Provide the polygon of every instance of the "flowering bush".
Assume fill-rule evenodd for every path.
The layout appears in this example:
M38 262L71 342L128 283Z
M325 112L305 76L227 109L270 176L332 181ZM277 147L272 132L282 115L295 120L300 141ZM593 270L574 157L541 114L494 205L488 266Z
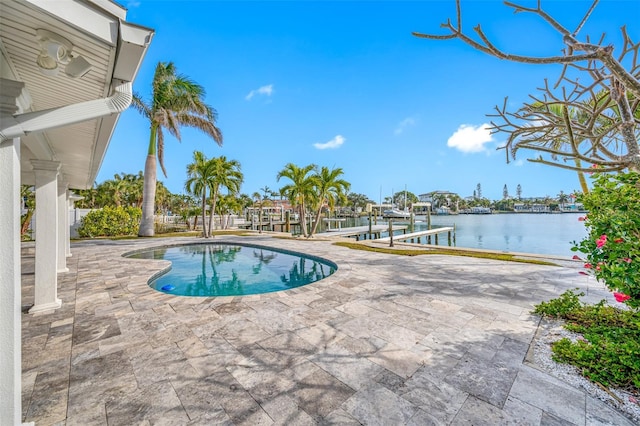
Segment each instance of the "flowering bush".
M582 202L588 213L583 219L589 235L582 241L574 244L573 251L578 251L586 255L584 259L574 255L576 259L584 260L586 272L605 284L613 292L617 301L633 308L640 308L640 174L634 172L612 174L593 173L594 185L592 192L578 196L578 200Z

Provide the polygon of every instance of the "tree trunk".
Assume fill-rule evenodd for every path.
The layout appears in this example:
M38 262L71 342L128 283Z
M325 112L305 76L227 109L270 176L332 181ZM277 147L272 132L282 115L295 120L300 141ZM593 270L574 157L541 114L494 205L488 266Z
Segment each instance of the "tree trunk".
M588 194L589 190L587 182L585 177L584 172L580 171L582 167L581 161L579 158L575 158L575 162L577 169L578 167L577 175L578 173L578 178L583 194Z
M322 205L321 205L316 215L316 218L311 231L308 237L311 237L316 233L318 225L320 220L322 209Z
M203 233L203 237L208 239L208 235L206 225L206 188L203 189L202 202L202 213ZM195 231L195 226L194 229Z
M155 193L157 177L157 168L155 155L148 154L145 164L142 209L142 216L139 229L138 236L143 237L151 237L155 235L154 224L155 202Z
M306 213L304 204L304 200L300 205L300 216L299 221L301 228L301 230L303 237L307 237L307 232Z
M211 201L212 205L211 206L210 219L208 232L209 236L212 236L212 232L215 228L214 223L215 217L215 210L218 192L218 191L215 187L212 191Z
M25 235L27 232L31 223L31 219L33 215L34 211L34 209L28 209L27 213L26 213L24 218L22 220L21 228L20 233L21 237Z

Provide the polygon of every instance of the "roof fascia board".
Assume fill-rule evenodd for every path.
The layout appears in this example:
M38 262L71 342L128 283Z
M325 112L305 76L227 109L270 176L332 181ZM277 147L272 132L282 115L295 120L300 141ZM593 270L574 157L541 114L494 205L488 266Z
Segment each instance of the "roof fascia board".
M133 81L138 72L149 45L154 34L153 30L133 24L122 21L120 23L120 37L117 55L114 68L113 78L125 81Z
M85 0L86 2L94 4L97 7L101 9L106 11L112 15L122 20L126 19L127 9L120 5L112 1L108 0Z
M65 22L113 46L117 44L118 36L119 18L103 11L102 13L94 7L89 7L88 3L82 3L77 1L23 0L26 2ZM95 3L90 3L95 6Z

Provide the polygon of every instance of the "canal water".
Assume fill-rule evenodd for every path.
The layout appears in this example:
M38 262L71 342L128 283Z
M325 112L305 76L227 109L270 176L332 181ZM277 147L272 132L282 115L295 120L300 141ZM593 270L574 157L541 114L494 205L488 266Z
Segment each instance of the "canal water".
M455 246L462 247L541 254L557 255L571 257L576 253L571 251L574 241L578 242L588 235L583 222L578 220L585 213L532 214L526 213L516 213L512 214L471 214L449 215L431 215L431 227L455 226ZM347 220L342 226L363 226L368 224L368 218ZM414 231L427 230L426 218L419 216L416 220ZM439 245L447 245L447 236L445 232L439 236ZM395 219L394 224L407 224L409 222ZM378 219L378 224L388 223L388 220Z

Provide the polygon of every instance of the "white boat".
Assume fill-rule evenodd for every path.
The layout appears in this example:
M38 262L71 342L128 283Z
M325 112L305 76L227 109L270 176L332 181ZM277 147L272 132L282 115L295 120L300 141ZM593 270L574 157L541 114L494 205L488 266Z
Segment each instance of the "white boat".
M402 211L398 209L388 209L383 211L383 217L388 218L410 218L411 214L410 212L406 211Z

